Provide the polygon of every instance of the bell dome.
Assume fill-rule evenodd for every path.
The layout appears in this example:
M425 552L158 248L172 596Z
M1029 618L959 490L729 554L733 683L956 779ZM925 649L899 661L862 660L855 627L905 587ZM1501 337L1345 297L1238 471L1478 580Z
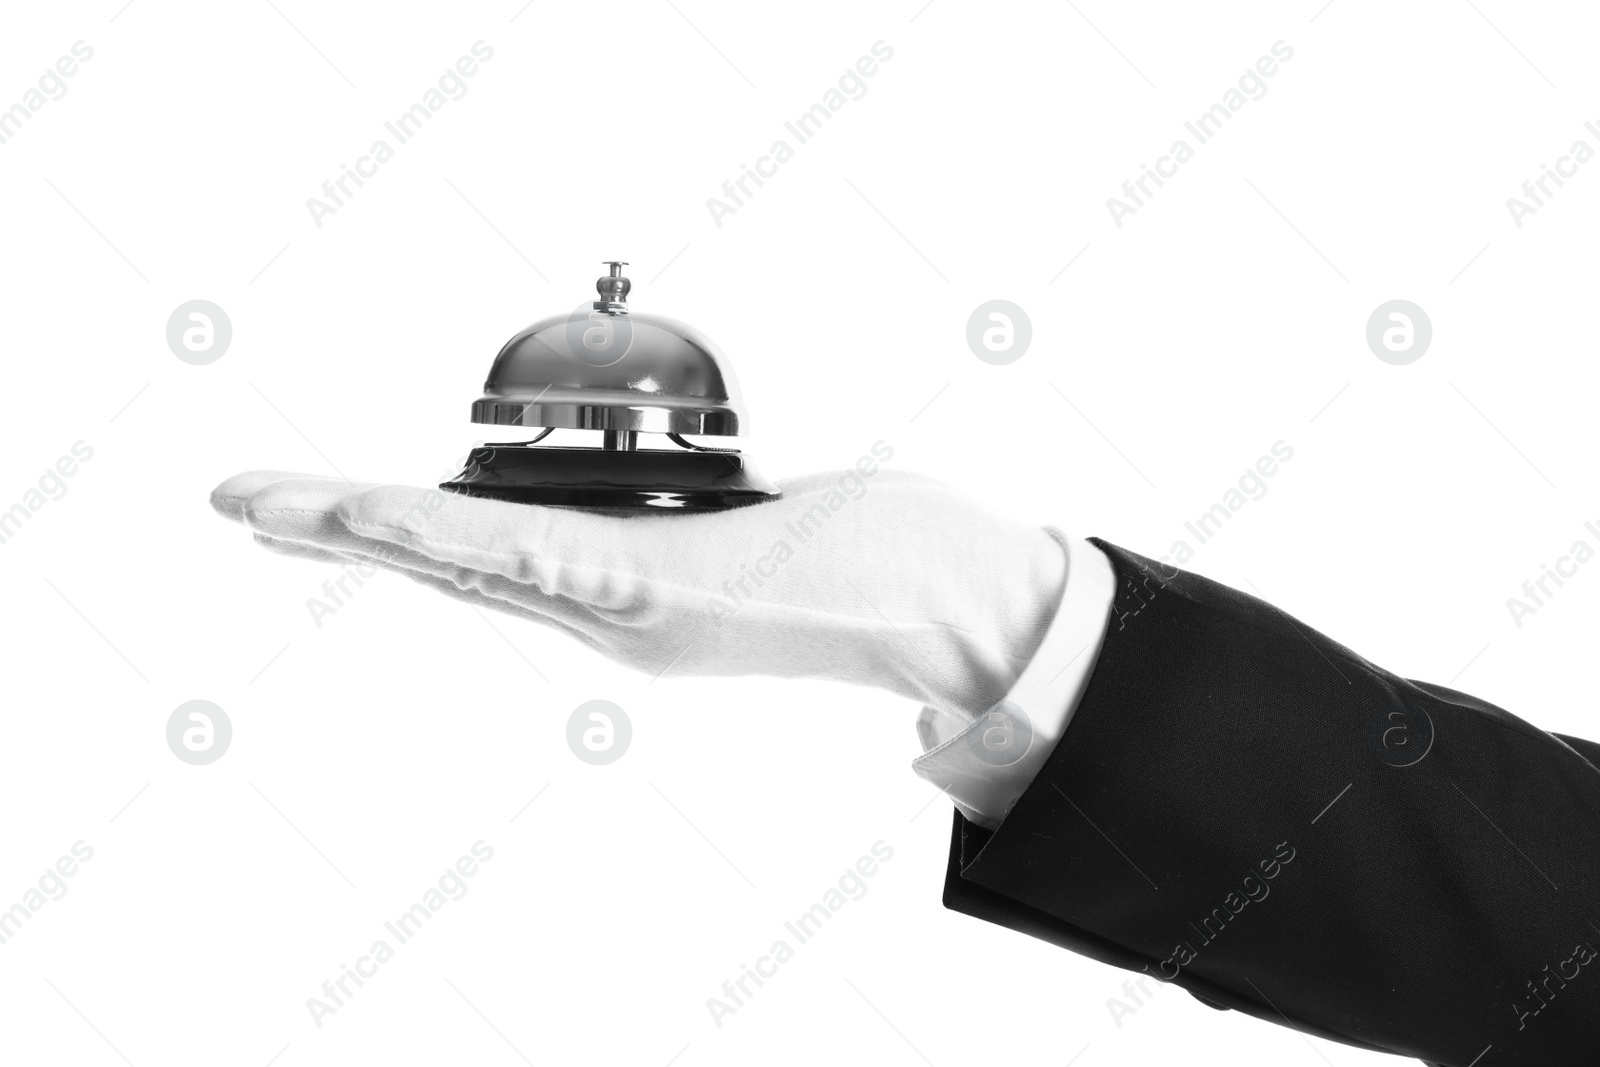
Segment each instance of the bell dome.
M607 261L611 272L596 283L601 298L566 315L543 318L512 337L497 354L484 386L484 395L472 403L472 422L492 425L727 436L743 433L746 417L735 377L715 343L693 327L665 316L630 312L625 299L632 286L621 274L622 261Z

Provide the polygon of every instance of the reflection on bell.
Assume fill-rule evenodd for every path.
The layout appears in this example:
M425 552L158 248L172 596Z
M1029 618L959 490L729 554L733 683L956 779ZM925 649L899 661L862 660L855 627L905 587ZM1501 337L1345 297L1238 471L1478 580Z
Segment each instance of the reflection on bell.
M737 436L747 422L734 375L713 343L690 326L661 316L631 313L626 302L632 284L621 272L625 262L608 260L609 274L596 282L599 299L566 315L541 319L509 340L493 362L482 397L472 404L473 423L542 428L530 441L485 444L473 449L462 472L440 489L528 504L637 510L715 511L779 498L781 491L761 477L736 449L705 448L685 440L683 435ZM602 448L538 444L556 430L601 430Z

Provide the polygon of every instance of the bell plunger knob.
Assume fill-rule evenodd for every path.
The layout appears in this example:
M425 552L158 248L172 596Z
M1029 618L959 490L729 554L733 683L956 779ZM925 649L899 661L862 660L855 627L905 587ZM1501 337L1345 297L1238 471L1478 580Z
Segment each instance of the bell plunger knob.
M595 302L593 306L595 310L613 314L624 313L628 310L626 300L631 288L631 281L622 274L622 268L628 264L624 261L604 261L609 268L609 274L596 280L596 289L601 299Z

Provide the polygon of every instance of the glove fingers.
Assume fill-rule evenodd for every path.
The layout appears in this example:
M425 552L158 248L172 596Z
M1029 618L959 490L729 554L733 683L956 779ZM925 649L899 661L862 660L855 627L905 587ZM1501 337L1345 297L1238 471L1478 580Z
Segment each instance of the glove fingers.
M594 611L569 598L549 597L535 588L505 577L439 561L400 545L359 536L339 519L338 506L344 498L365 488L336 479L296 476L269 483L245 500L239 510L259 543L281 554L329 563L364 563L398 571L457 597L482 598L484 606L520 613L579 636L592 646L589 628L595 621Z
M723 512L633 515L523 505L395 485L379 486L345 496L339 507L344 523L356 535L406 548L444 564L510 580L536 595L584 607L619 640L641 632L679 629L688 621L706 621L714 607L711 591L740 576L727 561L758 558L769 549L788 517L797 517L815 494L838 491L825 480L811 478L792 500Z
M274 542L276 551L324 561L368 563L428 578L435 588L451 587L458 594L474 591L490 601L515 605L542 619L556 619L569 630L594 617L591 610L567 599L546 597L537 589L497 575L478 573L467 567L440 562L403 546L360 536L347 527L338 514L339 503L353 492L359 492L371 483L348 483L341 480L296 476L267 484L249 497L242 506L243 520L263 543ZM297 552L288 552L278 546L299 545Z
M258 542L278 553L326 562L367 562L395 569L411 569L452 581L460 589L474 584L464 568L444 566L401 545L364 537L353 531L339 518L341 501L370 487L372 483L352 483L337 479L273 471L256 471L235 476L218 487L212 494L213 505L220 513L248 525Z
M346 526L359 536L401 545L443 563L509 579L549 597L570 599L591 609L597 617L617 627L640 629L657 624L671 625L686 612L698 615L708 610L707 587L719 587L728 577L726 561L757 557L770 546L785 517L799 500L722 512L629 514L527 505L384 484L346 497L339 508Z
M309 474L271 469L245 472L226 479L213 490L210 496L210 504L217 513L230 520L243 523L245 505L252 496L275 484L294 481L301 482L335 481L341 485L351 485L340 479L329 479Z
M643 549L660 549L662 540L648 541L642 527L634 537L633 523L650 522L653 532L670 537L672 531L705 518L691 515L635 517L559 508L536 507L388 484L348 496L341 505L341 516L348 529L360 536L403 546L439 562L502 577L551 597L568 598L585 604L604 603L607 598L595 596L594 583L630 579L641 570L635 557Z
M553 612L539 610L520 599L507 599L505 585L499 589L487 588L494 583L475 582L463 569L455 568L461 577L410 567L389 546L379 545L379 554L367 554L356 550L336 551L316 545L287 540L256 532L254 541L276 554L340 566L368 566L387 570L476 607L532 621L552 628L603 654L612 655L580 622L591 614L572 605L551 604Z
M242 521L253 531L275 538L317 544L336 550L350 545L354 540L338 516L339 504L345 497L368 488L371 483L350 483L342 480L307 476L290 476L266 484L246 498L241 508Z

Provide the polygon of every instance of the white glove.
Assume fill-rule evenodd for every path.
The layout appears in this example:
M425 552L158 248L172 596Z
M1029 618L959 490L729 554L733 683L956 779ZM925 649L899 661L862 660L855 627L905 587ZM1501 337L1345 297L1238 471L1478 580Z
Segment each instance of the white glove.
M924 703L956 724L969 722L1004 697L1040 643L1062 595L1067 570L1065 551L1050 533L990 514L936 481L866 463L856 469L782 482L782 500L715 513L625 515L523 505L402 486L377 486L278 471L241 473L218 486L210 499L220 514L250 526L261 544L288 555L382 566L474 604L552 625L618 662L652 675L749 674L822 678L882 688Z

